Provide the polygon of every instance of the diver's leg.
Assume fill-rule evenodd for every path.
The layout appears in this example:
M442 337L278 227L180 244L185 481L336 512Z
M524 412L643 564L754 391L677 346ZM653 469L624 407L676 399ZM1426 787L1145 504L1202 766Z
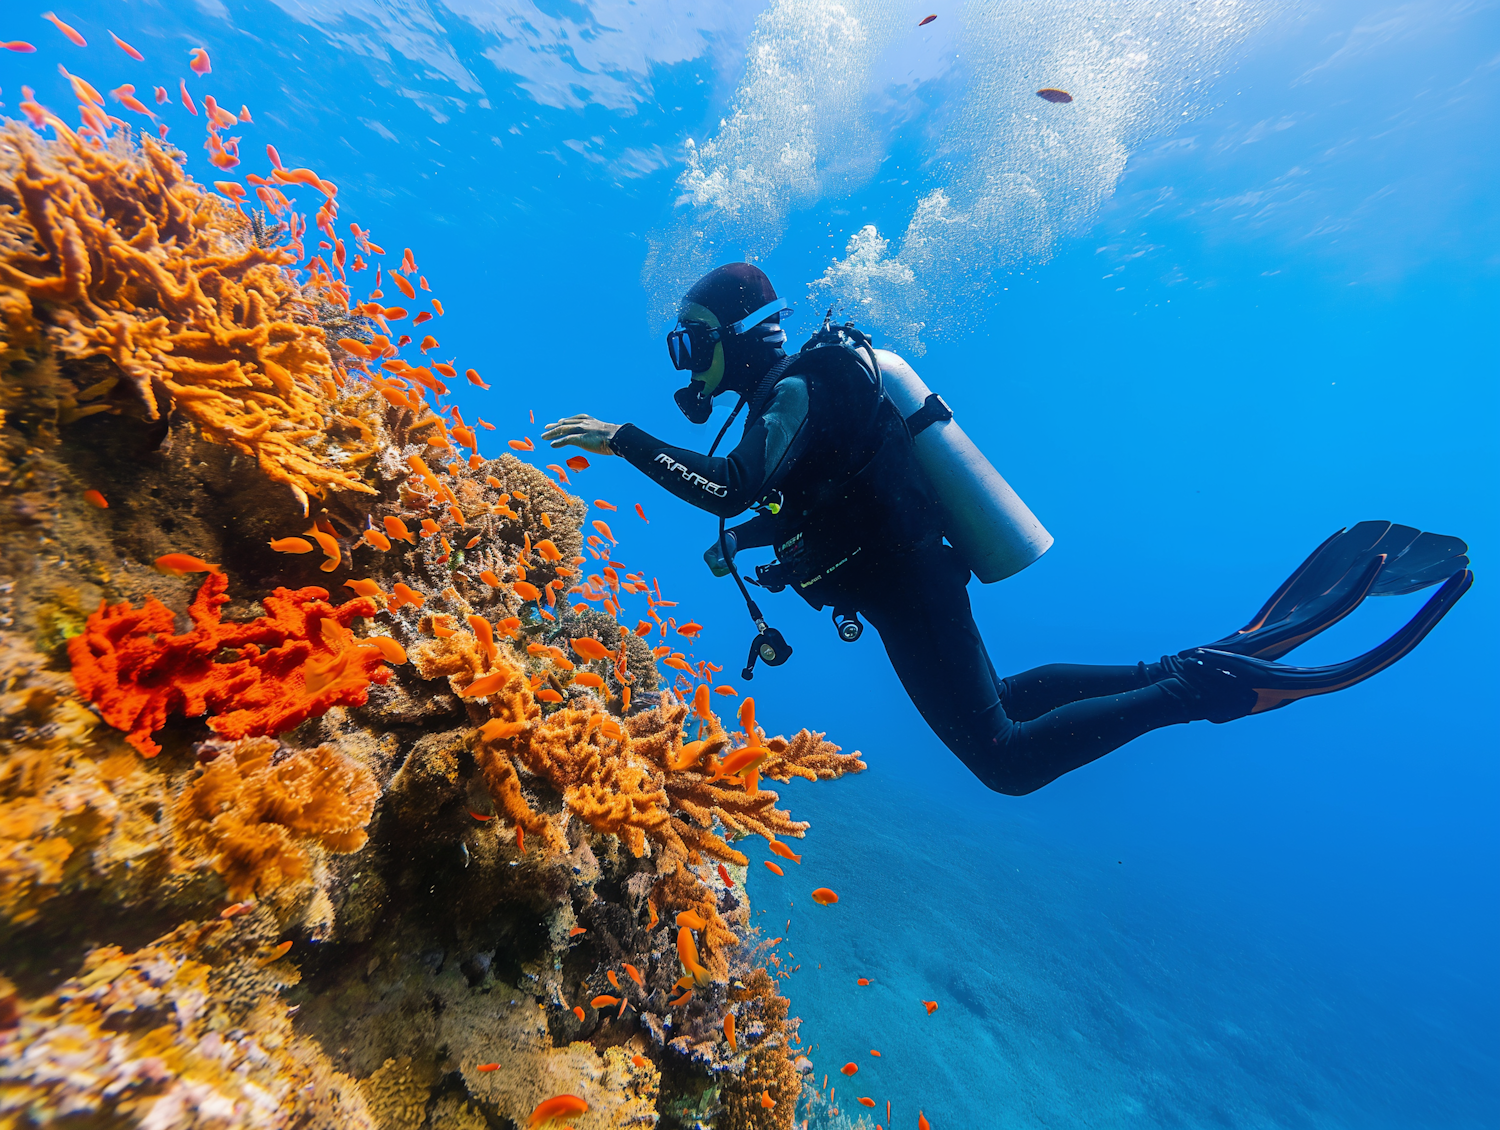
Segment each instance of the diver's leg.
M972 616L965 586L968 574L951 550L903 562L902 573L918 582L894 592L888 587L871 588L861 594L860 609L880 634L894 668L913 701L936 735L990 788L1013 795L1025 794L1153 729L1190 720L1191 713L1181 700L1159 686L1140 687L1138 668L1117 668L1100 679L1130 677L1135 688L1065 705L1023 723L1009 718L984 644Z
M1009 717L1016 722L1032 720L1060 706L1086 699L1123 693L1143 688L1156 681L1144 663L1131 666L1108 665L1048 664L1000 680L1001 700Z

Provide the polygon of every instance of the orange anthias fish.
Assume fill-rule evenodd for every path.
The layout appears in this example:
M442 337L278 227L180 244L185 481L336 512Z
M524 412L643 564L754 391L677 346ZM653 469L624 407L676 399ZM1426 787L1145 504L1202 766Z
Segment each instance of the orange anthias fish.
M498 691L504 687L511 677L511 670L503 669L473 680L469 685L459 692L461 696L470 698L485 697Z
M784 876L784 871L780 866L770 861L763 861L765 867L772 871L775 874L779 876Z
M677 629L678 634L690 638L695 638L702 630L702 625L691 621L686 624L679 626Z
M710 688L705 684L700 684L695 691L692 704L692 710L699 718L706 719L711 712L710 695Z
M612 543L617 543L617 539L613 535L608 525L601 520L594 520L590 523L597 532Z
M385 552L391 548L391 542L384 534L372 528L367 528L362 535L365 542L380 551Z
M524 581L516 581L511 585L516 594L526 601L537 601L541 596L541 591L529 583Z
M549 1122L563 1118L581 1115L588 1112L589 1106L585 1100L570 1094L563 1094L545 1100L534 1109L527 1123L528 1130L533 1130Z
M41 14L41 18L48 20L74 44L81 47L87 47L87 42L84 37L69 25L64 22L53 13L49 11Z
M359 596L374 599L382 599L384 595L378 584L373 579L352 579L345 582L345 587L349 588Z
M634 506L635 511L641 519L649 524L649 520L645 516L642 504L636 503Z
M586 660L599 660L613 658L613 653L600 642L590 637L583 637L570 639L570 645L577 654Z
M273 551L280 553L296 554L311 553L315 548L312 543L301 537L288 537L269 541L268 544Z
M857 1063L849 1062L840 1069L841 1073L847 1076L854 1076L859 1070Z
M96 508L103 509L107 509L109 504L104 495L100 491L93 489L84 491L82 496L85 501Z
M146 58L113 32L110 32L110 38L114 40L114 45L126 54L137 63L144 63Z
M598 1009L616 1006L619 1002L619 998L611 995L602 994L593 998L590 1002L591 1007Z
M617 990L621 989L617 974L613 970L609 970L606 974L607 978L612 986Z
M569 458L565 461L567 466L572 470L580 472L588 468L590 465L589 461L582 455L578 455Z
M485 1073L494 1071L498 1069L500 1065L496 1063L476 1065L476 1071Z
M869 979L861 977L857 979L857 983L861 986L868 986L870 983Z
M602 499L596 499L593 504L598 508L610 511L616 511L619 509L616 506Z
M592 672L581 672L573 677L573 683L595 689L603 690L605 685L602 678L598 675Z
M796 854L785 844L779 841L770 841L769 849L772 853L796 863L800 864L802 860L802 856Z
M814 890L811 894L813 901L820 905L829 905L836 904L839 900L839 896L829 888L823 887Z
M724 1034L732 1052L737 1052L737 1045L735 1031L735 1020L733 1012L727 1012L724 1017L723 1026Z
M586 928L579 926L575 926L569 929L569 937L575 937L588 932Z
M196 75L203 76L211 73L211 66L208 54L205 49L200 47L190 50L190 68Z
M529 452L534 450L534 442L528 437L521 440L508 440L508 446L515 450Z
M632 1056L631 1063L638 1068L643 1068L650 1062L642 1055L637 1054Z
M694 911L686 910L678 913L675 920L678 927L685 927L696 930L704 930L707 926L707 921Z
M579 1021L583 1023L586 1019L586 1014L581 1006L574 1006L573 1011Z
M678 954L685 970L692 975L695 983L700 986L708 984L710 977L708 970L701 964L692 931L683 926L678 932L677 943Z
M644 980L639 970L633 965L629 963L624 963L623 966L629 977L639 986L644 987Z
M859 1104L869 1108L874 1108L876 1105L875 1099L868 1097L859 1097L857 1100Z
M731 686L727 685L721 685L715 688L714 693L724 696L738 696L738 691Z
M763 1090L762 1096L760 1098L760 1103L763 1109L773 1109L776 1105L775 1100L770 1096L768 1091Z
M931 1130L930 1125L924 1114L919 1110L918 1130Z
M938 1007L938 1003L935 1001L922 1001L928 1014L931 1015Z
M415 545L417 539L407 527L402 519L394 516L388 516L383 519L383 523L388 534L392 539L403 540Z
M756 770L770 754L770 749L757 746L750 746L733 751L716 768L710 780L718 780L730 775L737 775L743 772Z
M179 553L170 553L157 558L153 564L159 571L180 577L193 573L201 572L220 573L220 565L207 563L196 557Z
M717 868L718 874L727 887L733 887L734 883L725 866L723 863L718 863Z
M292 947L292 941L288 940L280 943L271 950L266 957L264 962L268 964L277 960L284 956Z

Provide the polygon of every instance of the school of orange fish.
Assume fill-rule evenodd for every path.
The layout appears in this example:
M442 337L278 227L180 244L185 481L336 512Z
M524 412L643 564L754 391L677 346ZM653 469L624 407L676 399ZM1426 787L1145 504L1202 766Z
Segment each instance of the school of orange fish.
M388 253L355 223L348 224L355 255L334 228L339 213L337 185L308 168L286 168L274 146L265 146L270 166L265 175L247 174L243 177L267 212L279 219L304 264L305 286L341 308L367 318L382 329L369 343L345 337L337 343L352 360L335 366L339 386L350 379L365 379L391 403L418 412L418 426L435 428L436 448L468 448L470 467L481 465L476 428L493 431L495 426L479 418L468 425L457 406L441 404L449 390L441 378L456 379L457 359L414 365L400 356L414 339L390 328L410 320L412 329L445 314L441 299L430 297L431 312L384 305L383 279L388 279L407 301L418 302L417 291L431 292L409 248L404 249L398 269L379 262ZM657 614L678 604L662 597L660 584L614 559L619 540L604 519L595 519L585 543L588 555L606 564L562 592L582 599L571 607L578 612L596 602L622 622L626 617L622 594L645 596L647 618L638 618L634 634L697 638L703 625ZM446 561L451 549L446 533L463 530L464 516L450 490L420 457L407 460L415 476L449 505L439 520L424 518L415 532L399 517L385 517L381 530L372 526L363 532L363 541L380 552L394 552L397 541L415 545L419 538L439 537ZM558 578L576 579L588 559L574 556L568 566L551 540L531 544L529 534L513 565L517 578L507 586L544 619L553 620L563 579L555 579L540 589L526 581L526 561L535 553L550 564ZM703 718L709 711L709 693L735 697L734 687L712 684L721 667L705 660L694 663L683 653L664 643L653 650L654 659L674 672L672 687ZM232 114L206 93L201 98L209 163L226 172L240 165L240 138L224 132L254 121L247 105ZM753 698L744 700L738 715L748 742L711 767L712 779L743 783L747 793L756 791L756 769L770 752L760 745ZM101 147L116 129L130 129L128 123L106 112L105 99L91 84L58 65L78 103L82 135ZM707 925L696 913L687 910L676 916L678 957L683 971L672 1006L683 1005L710 976L700 961L694 933ZM342 565L343 551L331 528L316 521L308 528L269 540L271 550L289 554L323 553L322 571L332 572ZM536 1106L526 1125L532 1130L587 1113L590 1104L576 1095L555 1095ZM354 579L345 583L358 596L384 601L392 612L407 604L422 605L424 596L398 582L388 595L371 579ZM327 237L310 258L305 251L306 220L295 208L297 187L311 189L322 196L314 226ZM127 83L108 92L127 111L150 119L163 140L172 128L135 95L136 86ZM154 561L160 571L176 576L220 570L220 566L183 553L170 553ZM491 625L481 617L470 617L470 625L482 641L519 636L521 621L513 616ZM606 977L621 996L597 995L587 1003L595 1010L618 1007L620 1017L631 1004L615 970ZM51 116L28 85L20 108L37 130L45 129ZM585 661L617 657L592 637L570 640L572 649ZM578 454L559 464L546 464L562 486L591 465ZM214 180L213 188L242 209L249 194L239 181ZM188 69L200 80L213 72L208 52L200 47L189 51ZM349 276L374 266L373 285L364 301L355 300ZM85 36L51 12L41 13L72 45L88 47ZM568 671L574 665L560 649L531 644L527 650ZM672 769L686 769L700 761L705 742L688 743ZM200 116L199 104L181 76L177 85L181 105L191 116ZM134 61L145 62L147 56L110 30L111 41ZM829 906L840 902L837 893L820 886L809 895L815 904ZM785 843L771 841L770 852L796 865L803 861ZM733 1013L725 1016L722 1035L732 1052L737 1050ZM30 41L0 41L0 48L21 54L37 51ZM92 506L105 510L110 503L100 490L88 489L82 496ZM531 437L508 440L509 449L522 454L535 451ZM496 690L481 677L462 692L470 697ZM420 359L441 345L429 334L416 344ZM483 391L490 388L475 368L466 368L465 379ZM622 971L636 986L645 988L640 970L625 962ZM157 85L153 94L157 107L170 105L169 88ZM579 684L603 687L598 675L586 672L573 676ZM264 960L276 961L292 948L288 940L270 950ZM541 701L561 703L561 695L543 686L536 694ZM483 582L499 589L508 585L488 570L479 575ZM721 862L716 871L727 887L734 888L733 878ZM236 904L223 911L223 918L245 912L251 904ZM619 511L611 502L596 498L594 506L605 513ZM494 506L505 515L511 496L501 492ZM840 1071L851 1079L860 1069L850 1061ZM783 867L766 859L764 867L784 878ZM386 659L398 664L406 659L396 646ZM917 1130L931 1130L924 1113L918 1111ZM641 522L649 522L641 503L632 506ZM859 1105L875 1109L876 1099L859 1096ZM497 1071L499 1063L476 1065L478 1072ZM765 1092L760 1103L769 1110L777 1103ZM922 1001L929 1016L938 1008L937 1001ZM891 1126L891 1103L885 1102L885 1126ZM474 820L487 821L493 815L469 811ZM516 828L517 848L524 852L523 832ZM573 927L569 936L586 934L584 927ZM623 707L629 709L629 687L625 687ZM573 1008L581 1021L586 1015L581 1005ZM433 623L434 634L445 634L443 626ZM480 539L475 536L463 548L472 549ZM599 725L619 728L606 718Z

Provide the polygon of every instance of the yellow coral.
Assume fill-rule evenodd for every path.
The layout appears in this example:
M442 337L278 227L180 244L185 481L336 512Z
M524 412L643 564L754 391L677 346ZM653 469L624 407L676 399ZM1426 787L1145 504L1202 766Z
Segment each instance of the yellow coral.
M235 898L268 891L308 876L309 860L303 841L312 841L335 853L354 852L364 845L378 790L371 771L327 744L305 751L287 751L271 738L248 738L229 746L212 759L176 802L178 833L186 849L207 854Z
M30 304L45 303L54 341L67 357L106 356L136 390L147 416L157 418L159 392L212 439L254 457L267 477L288 485L306 510L309 495L323 496L329 490L375 493L374 489L307 448L330 424L318 407L321 382L335 375L322 330L313 324L299 288L284 268L294 261L289 252L256 246L239 211L189 179L171 154L147 136L137 146L119 139L109 148L92 148L62 122L53 120L58 139L48 143L14 122L0 131L0 195L19 206L0 210L0 284L23 294ZM7 299L7 323L19 320L14 292Z

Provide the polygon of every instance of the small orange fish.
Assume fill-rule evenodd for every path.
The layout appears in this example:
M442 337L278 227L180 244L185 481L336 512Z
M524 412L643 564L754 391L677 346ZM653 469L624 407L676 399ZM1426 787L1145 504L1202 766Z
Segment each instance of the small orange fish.
M589 461L582 455L578 455L569 458L565 461L567 466L574 471L581 471L587 469L590 465Z
M300 554L313 552L315 547L312 543L301 537L288 537L269 541L268 545L277 553Z
M638 1054L632 1056L631 1063L638 1068L643 1068L650 1062L644 1057Z
M591 1007L598 1009L616 1006L619 1002L619 998L611 995L602 994L593 998L590 1002Z
M232 904L221 911L219 917L226 920L248 913L254 909L254 901L244 901Z
M388 534L392 539L403 540L411 544L416 545L416 537L407 527L402 519L394 516L388 516L383 519L383 523Z
M534 450L534 442L528 437L521 440L508 440L508 446L515 450L529 452Z
M861 986L868 986L870 983L869 979L861 977L857 979L857 983Z
M569 1094L551 1097L538 1105L533 1111L528 1121L528 1130L532 1130L550 1121L584 1114L588 1112L589 1106L585 1099Z
M211 73L211 66L208 54L205 49L200 47L190 50L190 68L196 75L203 76Z
M928 1014L931 1015L938 1007L938 1003L935 1001L922 1001Z
M357 596L375 599L382 599L384 594L377 583L370 579L350 579L344 583L344 587L350 588Z
M617 539L613 535L608 525L601 520L594 520L590 523L596 531L601 535L612 543L617 543Z
M881 1054L879 1050L874 1049L870 1049L870 1053L873 1057L880 1058Z
M487 675L482 676L472 682L459 693L463 697L485 697L503 688L512 675L508 669L502 669Z
M407 659L405 651L398 642L387 636L376 635L367 638L365 642L380 651L385 661L398 665L406 663Z
M193 573L201 572L220 573L220 565L207 563L196 557L179 553L170 553L157 558L153 564L159 571L180 577Z
M857 1063L849 1062L840 1069L841 1073L847 1076L851 1076L856 1075L859 1069Z
M614 505L606 501L600 499L596 499L593 504L598 508L610 511L617 511L618 508Z
M689 638L695 638L702 630L702 625L691 621L686 624L680 626L676 629L679 634Z
M823 887L814 890L811 895L814 902L820 905L831 905L839 902L839 896L829 888Z
M468 809L468 814L475 820L482 823L487 822L493 818L493 814L485 814L477 812L472 809Z
M575 937L587 932L587 928L579 926L575 926L569 929L569 937Z
M750 746L735 750L718 765L711 780L718 780L728 776L755 771L771 753L769 749L757 746Z
M144 61L144 57L139 51L116 35L111 30L108 33L115 44L128 55L137 61Z
M737 1045L735 1033L735 1020L733 1012L727 1012L724 1018L723 1030L732 1052L737 1052Z
M668 1001L670 1006L675 1007L683 1005L689 1002L693 996L694 990L688 987L679 997Z
M265 963L268 964L277 960L284 956L291 948L293 944L291 940L287 940L280 943L271 950L265 959Z
M583 1023L586 1019L586 1014L581 1006L574 1006L573 1011L579 1021Z
M96 508L103 509L107 509L109 504L104 495L100 491L93 489L84 491L82 496L85 501Z
M616 990L620 990L620 985L617 974L613 970L609 970L606 975L610 983Z
M599 660L613 658L613 653L598 641L590 637L583 637L570 639L570 645L577 654L586 660Z
M919 1110L918 1130L931 1130L930 1124L923 1113Z
M633 965L629 963L624 963L623 966L628 976L639 986L644 987L644 980L639 970Z
M649 520L645 516L642 504L636 503L634 506L635 511L641 519L649 525Z
M498 577L491 570L483 570L479 575L479 579L486 584L492 587L499 587L502 583Z
M393 587L392 594L388 602L388 610L394 612L407 605L412 605L419 608L425 604L425 596L398 581Z
M770 870L775 874L779 876L784 876L784 871L780 866L770 861L763 861L766 868Z
M675 921L678 926L698 930L706 929L707 921L694 911L686 910L678 913Z
M723 863L718 863L717 868L718 874L727 887L733 887L734 883Z
M363 533L362 537L365 542L380 551L385 552L391 548L391 542L384 534L372 528L367 528Z
M524 828L518 825L516 828L516 845L518 854L525 854L524 835Z
M738 692L733 687L726 685L722 685L715 688L714 693L724 696L738 696Z
M763 1109L773 1109L776 1105L775 1100L771 1098L768 1091L763 1090L762 1096L760 1098L760 1103Z
M800 864L802 860L802 856L796 854L783 842L772 840L769 845L769 850L775 854L796 863Z
M517 581L512 584L513 591L525 601L535 601L541 598L541 591L529 583L524 581Z
M865 1097L859 1097L857 1100L859 1104L871 1108L875 1107L876 1103L873 1098Z
M476 1065L476 1071L483 1073L492 1072L498 1069L500 1065L496 1063Z
M574 676L572 682L576 684L601 690L604 689L605 684L602 678L594 672L581 672Z
M72 27L61 20L53 13L49 11L41 14L41 18L48 20L74 44L81 47L87 47L87 40Z
M701 719L707 719L711 711L710 702L710 690L706 684L700 684L695 691L692 703L692 712Z

